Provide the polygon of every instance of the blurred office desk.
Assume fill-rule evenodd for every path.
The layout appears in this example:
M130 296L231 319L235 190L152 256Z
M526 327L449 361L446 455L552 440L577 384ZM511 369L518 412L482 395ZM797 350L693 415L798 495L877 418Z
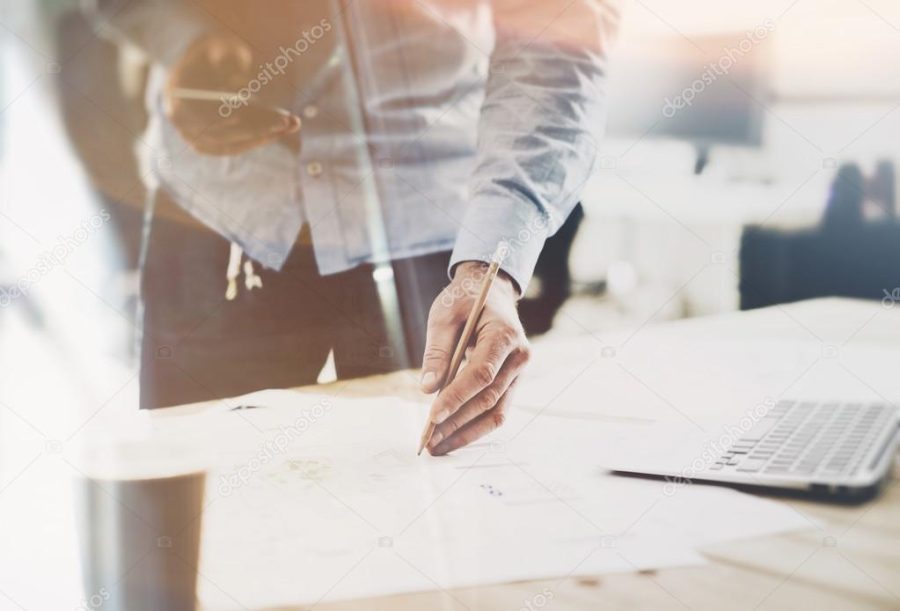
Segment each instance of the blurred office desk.
M546 609L900 609L900 486L892 483L877 500L858 506L829 505L794 499L781 500L810 520L810 529L777 536L740 541L702 549L710 565L640 573L514 583L315 605L323 611L359 609L400 611L425 609L498 610L537 609L533 598L545 588L554 594ZM673 407L689 412L691 402L724 400L730 392L738 413L772 391L784 396L811 396L828 383L845 398L900 397L900 376L895 375L900 356L900 304L824 299L784 306L646 327L607 336L542 340L535 345L537 376L552 361L566 361L615 347L615 361L616 369L626 368L641 381L632 389L611 387L628 383L609 376L610 392L630 391L645 406L659 404L660 419L679 418ZM343 395L416 395L416 377L407 371L344 383ZM710 383L703 385L683 384L680 390L667 378L654 375L663 361L672 361L671 349L683 356L677 367L690 382L694 368ZM753 383L737 388L731 379L718 384L708 376L746 367L755 362L755 371L736 372L735 380L746 378ZM161 410L160 417L168 417L199 406ZM610 406L609 418L615 422L617 406ZM702 417L700 406L690 417ZM662 403L653 393L667 397ZM735 399L737 391L746 401Z
M585 215L575 242L571 262L573 276L576 281L596 281L597 269L607 269L612 263L630 265L644 290L656 289L668 295L686 283L675 304L678 310L696 316L736 310L738 306L737 286L738 255L741 232L745 225L764 224L768 227L794 228L816 226L823 211L828 191L828 176L823 172L770 183L731 180L716 176L675 176L625 170L614 167L600 170L587 182L582 198ZM646 298L638 295L630 302L627 293L621 297L632 309L640 309ZM615 278L606 278L613 281L612 291L616 293Z

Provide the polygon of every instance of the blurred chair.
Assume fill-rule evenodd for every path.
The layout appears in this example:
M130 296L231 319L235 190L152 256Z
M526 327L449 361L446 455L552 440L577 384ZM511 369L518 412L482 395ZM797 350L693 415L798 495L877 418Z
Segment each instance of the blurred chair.
M900 225L891 221L861 225L852 225L839 231L811 230L789 232L753 227L745 228L742 236L740 254L740 307L744 310L823 296L839 296L872 299L881 299L894 294L894 289L900 288Z
M871 187L885 181L867 181L858 165L849 162L840 167L832 184L820 227L810 230L785 232L754 227L745 228L742 237L740 255L740 286L741 310L825 296L838 296L874 299L892 298L896 291L900 295L900 225L882 209L882 220L866 222L864 208L867 200L884 200L881 207L893 210L893 202L886 198L894 194L884 189L873 191ZM888 170L882 166L879 171L884 175Z
M821 224L822 230L832 232L844 232L861 227L864 222L864 207L866 200L866 182L863 173L857 164L849 163L841 166L838 170L837 175L832 184L828 200Z
M529 336L539 335L546 332L551 328L555 317L562 305L570 296L572 292L569 258L574 240L584 216L583 205L578 204L557 233L547 240L535 267L534 282L538 286L537 295L527 297L520 302L519 307L520 317L526 332Z

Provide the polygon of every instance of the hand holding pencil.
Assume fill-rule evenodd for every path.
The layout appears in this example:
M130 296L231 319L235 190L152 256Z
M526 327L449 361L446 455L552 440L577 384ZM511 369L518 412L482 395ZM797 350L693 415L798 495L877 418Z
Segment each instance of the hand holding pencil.
M422 389L426 392L439 391L430 411L428 423L421 442L434 455L445 454L482 437L500 426L505 419L516 379L529 359L529 346L517 314L518 291L512 280L502 272L496 273L503 253L501 244L490 265L479 262L465 262L458 265L452 281L435 301L430 311L423 364ZM465 367L456 374L464 355L468 355Z

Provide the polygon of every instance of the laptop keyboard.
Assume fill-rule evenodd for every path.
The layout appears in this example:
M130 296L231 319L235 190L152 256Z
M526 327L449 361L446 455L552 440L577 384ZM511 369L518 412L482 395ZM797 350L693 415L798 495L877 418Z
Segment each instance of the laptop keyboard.
M884 429L892 420L896 409L890 404L780 401L746 433L739 438L709 469L717 471L734 471L748 473L761 473L774 475L848 477L857 473Z

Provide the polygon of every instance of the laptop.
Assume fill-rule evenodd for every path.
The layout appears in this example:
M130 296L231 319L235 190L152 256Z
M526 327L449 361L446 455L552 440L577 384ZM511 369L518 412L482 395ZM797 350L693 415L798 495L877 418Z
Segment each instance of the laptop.
M608 466L614 474L664 478L671 490L695 482L719 483L743 489L792 492L845 501L861 501L875 496L890 477L900 434L900 419L897 408L887 403L831 402L782 400L763 412L759 418L747 416L737 425L726 427L715 437L705 434L670 435L663 443L648 436L637 451Z

